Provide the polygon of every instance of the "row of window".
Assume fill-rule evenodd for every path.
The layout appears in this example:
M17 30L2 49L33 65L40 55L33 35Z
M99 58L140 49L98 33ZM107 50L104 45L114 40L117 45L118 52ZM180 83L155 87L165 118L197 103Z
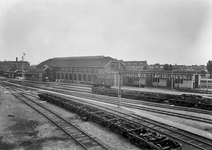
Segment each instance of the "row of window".
M175 78L174 82L175 80L175 83L179 84L183 84L183 79L177 78ZM160 82L160 78L153 78L153 82L158 82L159 83Z
M143 66L127 66L127 68L143 68Z
M73 72L71 71L78 72L98 72L98 68L84 67L55 67L54 70L57 71L68 71Z
M184 79L182 78L174 78L175 83L182 84L183 84ZM161 78L155 77L153 77L152 80L154 82L160 82ZM139 81L139 77L133 77L134 81Z
M57 73L56 75L56 79L60 79L71 80L86 81L91 81L92 75L90 74L86 75L88 74L78 74L64 73Z
M135 77L145 78L149 79L154 78L165 79L163 80L171 79L172 77L172 75L170 74L133 74L127 73L129 74L125 74L125 77L133 77L137 78ZM174 78L178 79L179 77L179 79L191 81L192 79L192 75L174 75Z
M159 68L163 69L165 67L163 66L149 66L149 68Z

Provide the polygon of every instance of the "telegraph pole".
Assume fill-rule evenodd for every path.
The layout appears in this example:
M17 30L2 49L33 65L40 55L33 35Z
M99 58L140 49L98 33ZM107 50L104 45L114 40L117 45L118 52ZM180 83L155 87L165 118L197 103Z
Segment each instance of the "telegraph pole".
M139 89L140 87L140 82L141 70L139 68Z
M172 69L171 81L171 90L173 90L173 71Z
M206 75L207 87L206 94L208 94L208 77L209 77L207 73Z
M121 108L121 64L119 60L119 64L118 69L119 67L118 76L118 97L119 101L118 104L118 108Z
M0 104L0 106L3 100L3 87L1 85L1 91L0 95L1 94Z

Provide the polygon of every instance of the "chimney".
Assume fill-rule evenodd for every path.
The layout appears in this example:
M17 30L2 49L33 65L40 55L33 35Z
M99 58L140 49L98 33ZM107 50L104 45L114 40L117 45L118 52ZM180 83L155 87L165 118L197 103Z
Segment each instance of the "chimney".
M18 61L18 57L16 57L16 63Z

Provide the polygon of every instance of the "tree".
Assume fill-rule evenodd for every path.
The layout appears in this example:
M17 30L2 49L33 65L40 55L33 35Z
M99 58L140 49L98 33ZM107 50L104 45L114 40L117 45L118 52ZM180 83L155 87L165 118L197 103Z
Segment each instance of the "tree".
M197 73L201 74L207 74L207 71L203 70L202 70Z
M164 64L164 70L172 70L172 65L170 64L171 65L167 64Z
M170 63L169 68L169 70L172 70L172 65Z
M168 70L168 64L164 64L164 70Z
M207 69L210 74L212 74L212 61L209 60L207 64Z

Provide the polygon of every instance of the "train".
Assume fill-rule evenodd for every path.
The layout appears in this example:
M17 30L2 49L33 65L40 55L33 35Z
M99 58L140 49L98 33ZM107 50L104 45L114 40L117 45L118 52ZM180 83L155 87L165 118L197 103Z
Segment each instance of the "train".
M133 144L143 149L160 150L181 150L182 148L182 144L177 141L157 132L150 129L130 120L126 119L98 108L88 105L69 99L59 96L48 93L40 93L37 95L41 98L40 99L56 105L61 107L69 111L76 113L80 116L85 120L90 120L110 129L112 131L121 135L125 138L126 138Z
M197 95L190 94L186 94L176 95L172 94L158 93L141 91L125 90L121 90L120 93L121 93L121 97L130 99L141 100L149 101L153 102L164 103L169 103L173 105L183 106L190 107L194 107L208 110L212 110L212 100L211 98L207 98ZM93 86L92 89L92 93L96 94L112 96L117 97L118 95L118 90L114 88L109 88L102 86Z

